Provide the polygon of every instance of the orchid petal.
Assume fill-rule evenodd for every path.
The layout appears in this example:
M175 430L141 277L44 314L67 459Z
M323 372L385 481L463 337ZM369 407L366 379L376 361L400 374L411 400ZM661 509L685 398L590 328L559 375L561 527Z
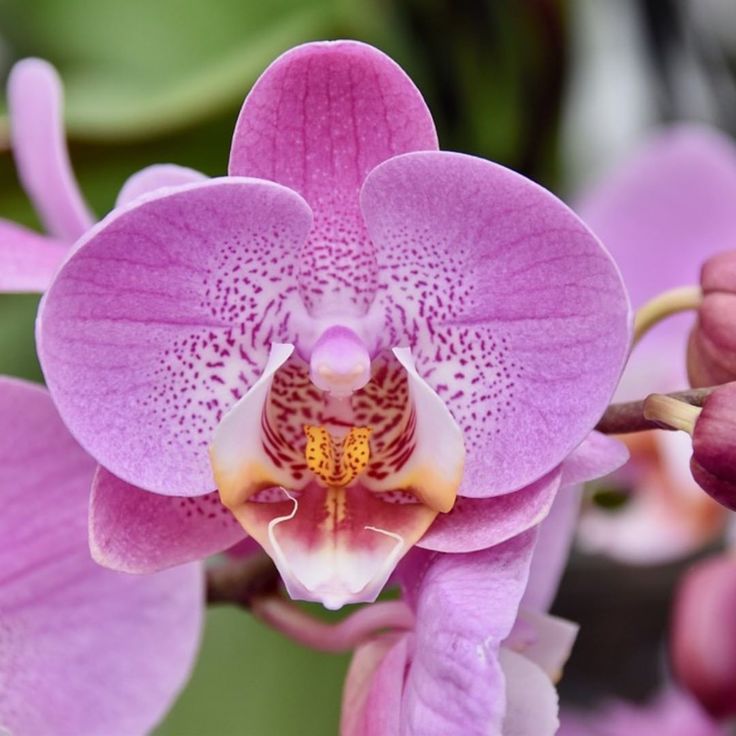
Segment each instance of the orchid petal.
M73 242L92 226L94 219L80 192L72 171L65 143L62 115L62 87L56 70L44 60L30 58L23 60L13 67L8 82L8 96L13 150L20 179L49 234L65 242Z
M384 339L392 345L410 344L419 372L438 393L464 431L468 455L460 495L484 497L514 490L530 483L555 467L582 441L608 405L628 351L630 320L628 301L615 264L579 219L552 195L517 174L494 164L461 154L428 152L400 155L374 168L362 189L362 207L370 235L376 246L384 290L379 292L380 308L385 312L388 329Z
M257 380L266 362L271 341L291 337L289 298L295 293L290 283L299 246L309 228L310 212L299 196L274 183L226 177L153 194L113 213L89 234L59 272L42 305L38 325L39 354L49 388L66 423L84 447L114 475L141 488L168 495L203 495L215 487L207 452L213 431L228 408Z
M548 515L540 525L534 554L532 560L527 587L524 594L522 606L539 611L547 611L551 606L557 591L561 577L565 569L574 537L577 519L579 515L582 491L582 486L569 486L561 489L557 495Z
M613 511L591 504L585 508L578 526L578 544L587 553L603 554L628 564L656 564L692 553L722 533L727 516L724 508L701 490L691 476L689 462L692 451L692 442L688 434L672 432L648 432L626 439L632 451L630 462L605 482L631 489L625 504Z
M660 292L677 286L697 282L702 262L713 254L736 246L736 221L733 204L736 199L736 146L727 136L705 126L679 125L654 136L584 197L576 209L610 250L621 270L633 304L637 307Z
M507 709L499 736L554 736L559 728L558 712L558 699L555 687L545 673L530 660L506 648L501 648L499 658L506 682L507 700Z
M439 514L425 535L417 542L417 546L431 550L454 553L469 552L494 546L501 543L542 522L549 512L560 486L560 471L553 471L536 482L516 492L486 499L473 499L458 497L452 510L448 514Z
M94 475L90 505L90 544L93 560L106 567L128 573L150 573L221 552L244 539L245 533L227 508L222 505L216 491L203 496L178 498L148 492L126 483L100 467Z
M604 476L616 470L627 462L629 458L629 452L625 443L618 439L593 431L562 463L562 474L561 485L565 486L581 484Z
M274 561L292 599L320 601L327 608L336 609L348 603L371 602L377 597L399 561L431 524L437 513L420 503L399 503L383 500L384 494L372 492L358 485L339 490L340 496L333 496L333 490L312 483L300 491L291 492L281 488L270 489L266 500L258 496L231 509L247 532L257 540Z
M561 678L564 665L569 658L579 630L578 625L564 619L522 607L510 636L504 641L504 647L522 655L533 662L544 671L550 680L555 683Z
M377 282L375 255L360 214L357 195L368 172L383 161L402 152L437 149L437 139L432 120L420 93L400 67L375 48L353 41L310 43L291 50L272 63L255 85L244 103L234 134L229 170L230 175L245 175L276 181L300 193L316 213L313 227L302 254L300 293L312 315L338 310L351 314L365 314L373 299Z
M535 536L531 531L491 549L463 555L436 555L426 568L417 593L417 622L413 664L406 678L403 707L407 736L486 736L500 733L506 701L503 673L498 658L500 643L510 634L526 582Z
M0 219L0 292L43 292L49 285L54 274L67 253L68 246L60 241L53 240L9 221Z
M340 729L340 736L399 736L401 721L401 702L404 672L409 664L410 635L393 633L378 636L368 641L356 649L346 677L342 701Z
M206 181L208 177L193 169L172 164L156 164L147 167L135 173L128 178L119 192L115 207L124 207L140 197L160 189L179 186Z
M0 491L3 497L3 513L0 519L0 565L3 591L0 607L0 672L0 722L13 733L115 734L148 732L162 718L189 674L198 641L202 614L202 566L189 565L152 576L130 576L105 570L90 560L87 539L88 490L95 464L70 437L43 388L4 378L0 383L0 420L9 428L0 439Z

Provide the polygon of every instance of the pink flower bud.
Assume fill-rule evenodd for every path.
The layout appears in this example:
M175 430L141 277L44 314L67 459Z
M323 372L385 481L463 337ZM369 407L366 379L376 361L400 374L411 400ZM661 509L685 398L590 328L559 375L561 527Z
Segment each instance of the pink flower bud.
M725 555L700 562L688 571L680 584L674 603L670 647L674 673L684 687L690 691L711 715L720 718L736 715L736 616L736 559Z
M701 274L701 284L703 291L703 301L698 312L698 320L689 337L687 353L687 366L690 383L695 387L716 385L736 379L736 250L721 252L704 262Z
M736 510L736 381L717 388L705 401L692 433L693 441L693 455L691 459L691 471L696 482L717 501L731 510Z

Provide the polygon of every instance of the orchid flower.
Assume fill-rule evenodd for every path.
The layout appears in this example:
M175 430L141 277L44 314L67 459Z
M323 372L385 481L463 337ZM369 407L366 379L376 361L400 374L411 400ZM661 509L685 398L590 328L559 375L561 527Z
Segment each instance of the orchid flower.
M546 613L554 598L574 534L582 488L579 483L602 470L602 466L585 468L577 460L566 463L565 477L576 485L561 489L550 512L538 528L493 548L469 554L443 555L417 550L405 558L397 572L414 617L405 631L388 631L364 640L354 655L344 689L341 736L395 736L399 734L511 736L552 736L558 729L558 701L554 686L569 655L578 627ZM608 458L609 468L626 460L625 452L614 463Z
M90 559L87 529L89 490L95 464L68 434L45 389L18 380L0 377L0 420L6 429L0 437L0 491L3 509L0 525L0 733L23 734L128 735L148 732L162 718L188 677L198 645L201 625L203 589L201 565L192 564L149 576L132 576L104 569Z
M589 713L579 712L572 710L563 711L558 736L650 736L654 734L661 736L727 736L730 732L727 726L708 716L690 696L674 687L669 687L661 692L650 702L644 705L635 705L616 701L612 701Z
M41 292L46 289L58 267L70 250L72 244L94 224L95 219L82 194L73 174L65 141L62 114L62 89L58 74L46 61L30 58L16 64L9 77L7 94L13 151L20 180L46 230L45 236L10 221L0 219L0 292ZM117 203L122 204L144 192L167 186L205 179L203 175L186 168L172 165L154 165L134 174L122 188Z
M619 273L605 250L572 212L545 190L501 166L466 155L438 151L434 126L421 96L403 71L376 49L356 42L311 43L286 52L267 69L246 99L235 129L228 176L157 190L123 203L79 240L44 297L38 320L39 354L50 391L70 431L99 463L92 499L92 545L96 559L120 570L151 570L206 555L251 535L272 556L292 596L333 606L374 599L401 558L415 544L452 553L479 550L510 538L543 519L559 486L562 460L585 440L610 399L628 350L630 314Z
M634 306L638 308L664 290L696 283L705 259L736 244L736 148L726 136L704 127L679 126L655 136L585 197L576 209L611 250L621 269ZM707 497L691 478L689 462L692 450L689 438L669 431L640 435L631 439L632 463L611 479L613 485L633 489L628 503L613 514L594 507L587 509L580 524L579 539L584 549L608 554L626 562L659 562L693 552L722 532L725 519L724 510ZM634 350L622 380L620 398L629 399L656 391L665 392L686 387L685 347L692 318L682 315L671 317L651 330ZM681 362L671 360L673 355L681 355Z

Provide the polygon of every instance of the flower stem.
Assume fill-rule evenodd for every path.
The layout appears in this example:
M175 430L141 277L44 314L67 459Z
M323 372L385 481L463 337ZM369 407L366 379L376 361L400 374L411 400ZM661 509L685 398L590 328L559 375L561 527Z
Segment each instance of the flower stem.
M659 394L652 394L644 401L643 412L645 418L659 423L676 430L684 431L692 435L695 424L702 408L670 396Z
M645 408L648 401L651 412L651 397L638 401L619 403L610 405L595 428L599 432L606 434L623 434L662 428L663 423L669 427L673 426L650 414ZM718 387L707 387L672 393L666 395L656 394L652 396L671 398L692 407L702 407L704 400Z
M279 574L269 557L264 554L256 554L241 560L233 561L210 568L207 572L207 600L208 604L231 603L246 609L264 623L302 645L325 652L342 652L349 651L366 639L382 629L405 630L414 626L414 616L410 608L402 601L389 601L366 605L336 623L329 623L316 618L293 602L285 598L281 592Z
M301 644L320 651L336 653L350 651L363 641L382 629L401 630L410 629L414 622L413 613L403 601L390 601L368 604L337 623L327 623L314 617L290 601L279 595L273 595L255 599L250 608L256 618Z
M668 316L685 311L696 309L701 305L703 297L701 286L686 286L675 288L661 293L646 303L635 313L633 344L636 345L639 341L650 329Z

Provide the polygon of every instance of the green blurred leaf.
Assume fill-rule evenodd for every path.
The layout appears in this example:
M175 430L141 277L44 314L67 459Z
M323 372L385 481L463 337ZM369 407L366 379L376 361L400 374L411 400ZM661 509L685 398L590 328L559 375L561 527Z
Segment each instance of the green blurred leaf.
M337 733L341 690L349 657L319 653L300 647L255 621L243 611L231 608L209 609L202 651L191 682L164 723L154 732L154 736L200 736L205 733L223 736L319 736Z
M269 0L265 3L245 0L196 0L182 4L179 0L94 0L33 0L0 0L0 28L15 57L42 55L60 68L67 92L67 121L71 135L94 139L146 137L206 118L240 103L245 92L269 62L288 47L356 28L372 34L381 27L380 12L354 0Z

